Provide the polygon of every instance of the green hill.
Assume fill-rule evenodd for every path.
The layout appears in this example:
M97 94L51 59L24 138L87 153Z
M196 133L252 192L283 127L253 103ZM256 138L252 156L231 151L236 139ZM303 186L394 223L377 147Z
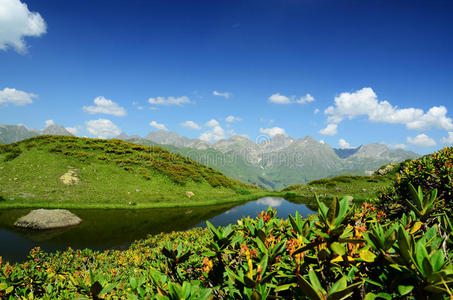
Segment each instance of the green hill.
M348 195L353 197L357 201L364 201L370 199L376 198L381 191L387 188L391 187L396 178L396 173L399 168L400 164L389 164L378 169L375 174L371 176L349 175L342 175L329 178L320 179L311 181L306 184L298 184L290 186L282 190L281 193L287 193L283 196L297 202L298 198L304 201L308 198L314 199L314 194L316 193L320 199L329 201L335 197ZM379 171L384 170L384 172Z
M159 207L201 205L253 199L265 193L255 187L230 178L213 169L181 155L169 152L162 148L139 145L118 140L91 139L68 136L51 136L47 135L31 138L20 142L0 146L0 207L36 206L53 207Z

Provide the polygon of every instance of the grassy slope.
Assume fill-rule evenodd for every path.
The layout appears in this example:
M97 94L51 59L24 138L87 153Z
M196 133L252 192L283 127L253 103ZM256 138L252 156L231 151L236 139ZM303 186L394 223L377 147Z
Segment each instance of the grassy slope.
M376 197L379 191L392 185L395 175L391 173L384 176L376 175L370 176L348 175L343 175L330 178L315 180L311 181L306 184L300 184L291 186L282 190L281 192L285 193L287 198L293 198L295 201L298 198L314 198L315 193L323 200L329 200L335 197L348 195L353 196L355 200L362 201Z
M147 147L124 142L119 140L106 140L56 136L41 136L13 144L1 146L0 151L0 207L65 207L69 208L98 207L102 208L127 207L160 207L204 205L253 199L262 196L265 192L227 177L219 172L180 155L170 153L160 147ZM59 178L72 169L80 180L80 184L64 185ZM190 198L185 195L188 190L196 195Z

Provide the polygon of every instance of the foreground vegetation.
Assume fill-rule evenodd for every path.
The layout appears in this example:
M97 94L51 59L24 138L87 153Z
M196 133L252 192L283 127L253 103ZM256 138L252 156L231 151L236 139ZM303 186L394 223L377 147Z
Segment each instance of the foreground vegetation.
M317 199L319 213L303 220L298 213L286 220L275 217L275 211L269 209L253 219L249 217L238 221L237 225L215 228L208 223L208 228L153 236L135 243L127 251L113 251L69 250L63 253L47 254L34 248L28 261L19 265L0 264L0 294L7 299L12 297L35 298L68 298L193 299L280 299L342 299L346 298L377 299L451 299L453 295L453 245L452 204L453 148L447 148L431 156L402 164L398 177L393 186L379 196L378 200L351 206L349 197L334 199L329 207ZM429 170L431 176L425 176L423 170Z
M124 142L120 140L109 140L82 138L65 136L40 136L16 143L0 146L0 207L18 207L101 208L134 207L138 208L205 205L254 199L268 193L225 176L221 173L181 155L172 153L160 147L150 147Z

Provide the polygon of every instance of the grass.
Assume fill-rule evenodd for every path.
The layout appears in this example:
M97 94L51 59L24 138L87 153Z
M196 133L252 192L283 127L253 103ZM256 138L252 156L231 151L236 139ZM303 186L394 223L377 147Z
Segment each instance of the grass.
M225 176L221 173L181 155L172 153L159 147L148 147L121 141L59 136L40 136L16 143L0 146L0 208L38 207L59 208L145 208L209 205L256 199L269 193ZM71 184L64 184L60 177L69 172L80 182ZM188 191L194 193L192 197L187 196Z
M348 195L353 197L355 201L362 201L369 199L376 198L378 193L383 189L391 186L395 177L394 173L390 173L384 176L376 175L371 176L345 175L311 181L306 184L300 184L291 186L286 188L281 191L285 197L295 201L299 198L300 199L314 198L315 193L321 200L326 201L332 200L335 197Z

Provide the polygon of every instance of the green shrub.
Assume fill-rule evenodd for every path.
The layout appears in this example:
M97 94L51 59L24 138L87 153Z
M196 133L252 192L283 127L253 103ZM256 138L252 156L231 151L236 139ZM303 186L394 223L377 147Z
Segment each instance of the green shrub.
M420 186L423 192L431 191L437 189L437 197L441 202L437 207L437 211L440 212L446 211L450 213L453 208L453 147L447 147L437 152L418 159L407 161L401 164L397 178L393 187L385 191L379 196L381 205L391 206L395 213L401 213L410 210L405 200L411 197L410 185L416 187Z

